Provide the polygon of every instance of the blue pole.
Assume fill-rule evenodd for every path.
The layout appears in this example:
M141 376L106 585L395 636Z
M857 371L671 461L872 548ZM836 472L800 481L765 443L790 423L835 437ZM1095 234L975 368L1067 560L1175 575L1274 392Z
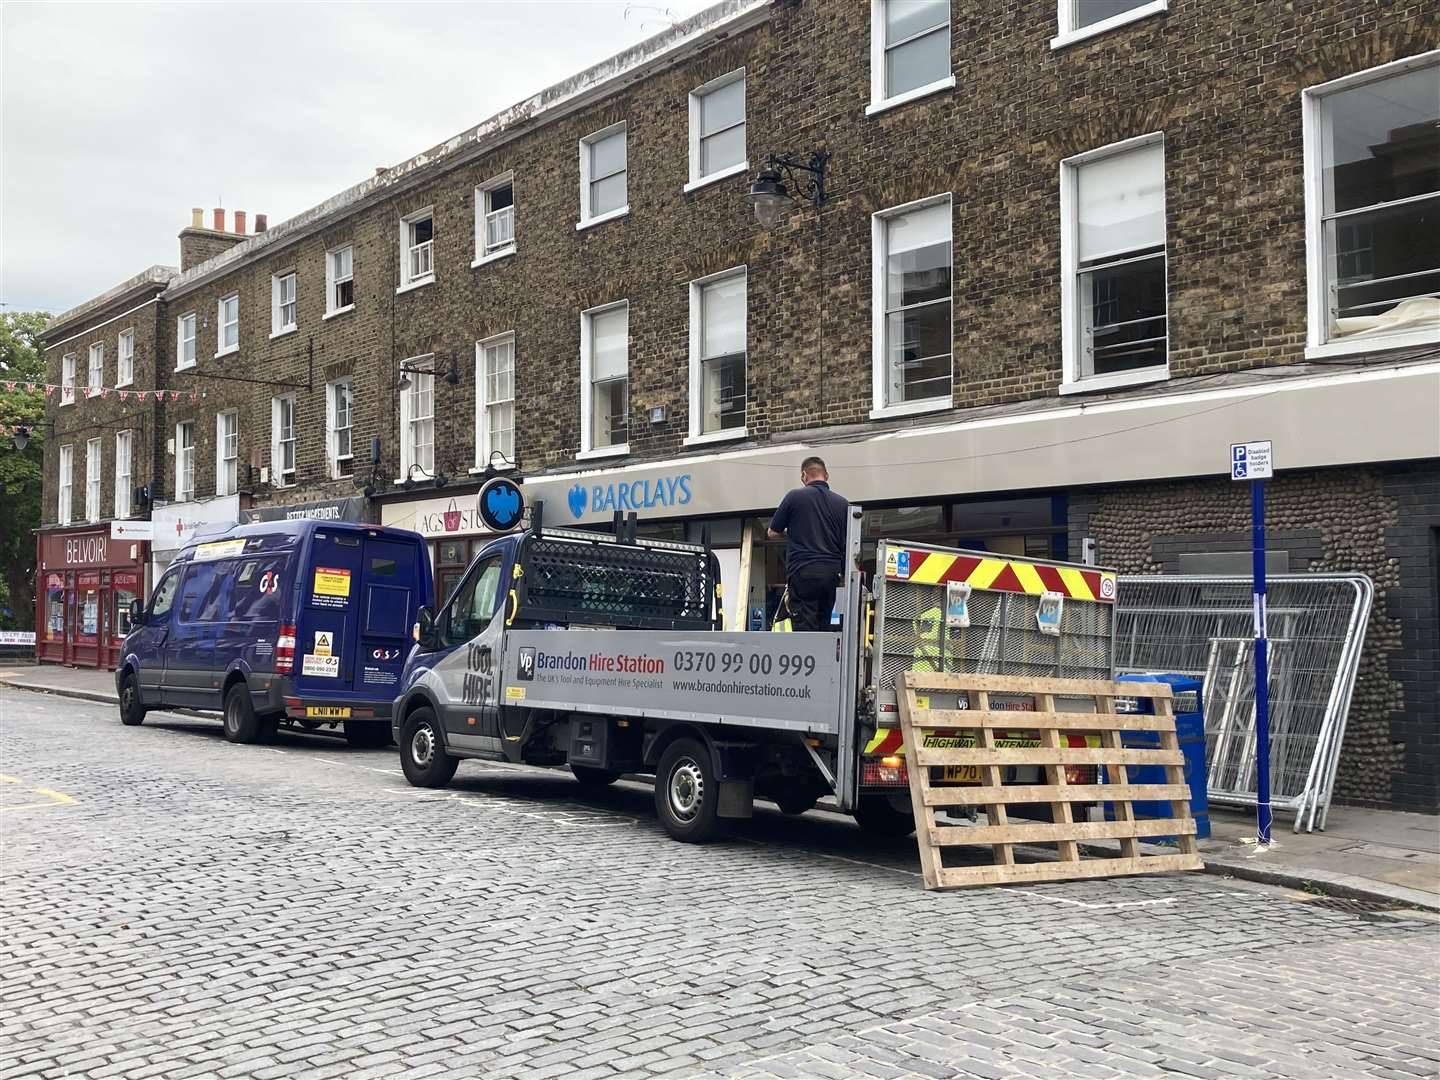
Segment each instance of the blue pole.
M1257 822L1259 844L1271 844L1272 817L1270 787L1270 754L1268 686L1268 651L1266 605L1266 584L1263 480L1251 480L1253 562L1255 703L1256 711Z

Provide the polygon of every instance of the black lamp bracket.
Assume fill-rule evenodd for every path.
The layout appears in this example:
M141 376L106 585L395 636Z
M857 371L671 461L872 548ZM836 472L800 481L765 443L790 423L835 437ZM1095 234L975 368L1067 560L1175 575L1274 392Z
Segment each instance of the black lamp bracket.
M794 155L770 155L766 160L766 166L784 172L798 196L808 199L818 208L826 198L824 185L826 165L831 156L829 151L821 149L813 152L807 162Z

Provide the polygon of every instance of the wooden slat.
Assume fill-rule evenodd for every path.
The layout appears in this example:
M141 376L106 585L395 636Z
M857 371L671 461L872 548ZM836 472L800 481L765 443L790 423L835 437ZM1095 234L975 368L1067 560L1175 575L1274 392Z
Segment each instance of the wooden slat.
M931 842L938 846L988 846L999 843L1016 844L1057 843L1093 840L1194 835L1196 828L1194 820L1188 818L1183 820L1161 819L1139 819L1127 821L1010 824L1005 826L939 826L931 831Z
M908 779L918 836L927 836L936 825L934 809L926 797L928 786L928 769L908 769ZM901 687L897 697L903 738L908 743L916 742L918 732L913 721L920 712L914 690ZM920 840L918 847L926 890L939 888L939 872L941 868L941 854L935 847Z
M1089 802L1133 800L1166 801L1189 797L1189 787L1184 785L1109 784L1105 785L1067 785L1063 793L1058 795L1047 785L1008 785L997 787L975 785L931 786L926 790L925 799L930 807L975 806L991 803L1020 804L1040 804L1060 798L1069 802Z
M1135 819L1132 802L1127 800L1115 801L1116 816L1121 822L1134 823ZM1138 858L1140 854L1137 841L1132 838L1123 838L1121 842L1121 856L1128 858ZM1120 733L1114 730L1103 733L1102 738L1107 749L1118 750L1123 745ZM1119 761L1113 769L1116 785L1124 785L1128 783L1128 771L1125 767L1129 762ZM1105 711L1113 711L1113 699L1097 698L1097 707Z
M946 748L906 747L907 762L913 766L969 765L974 766L1042 766L1050 764L1087 765L1111 764L1124 765L1183 765L1183 755L1177 750L1134 748L1116 747L1029 747L1023 748L1011 747L988 749L984 747L964 748ZM1118 743L1118 732L1109 732L1110 736Z
M1183 797L1171 802L1171 815L1175 818L1190 818L1191 814L1188 785L1185 784L1183 766L1167 766L1166 773L1167 779L1173 784L1185 787L1186 793ZM1169 731L1162 731L1160 738L1162 748L1182 753L1179 748L1178 735L1174 728L1171 700L1158 698L1155 702L1156 714L1170 721ZM1182 853L1195 854L1197 850L1194 837L1181 835L1178 841Z
M1004 828L1008 823L1008 811L1004 803L995 803L986 806L986 817L991 827ZM1014 864L1014 856L1012 848L1007 844L1002 843L992 846L993 857L998 865L1009 866ZM981 769L987 786L1001 786L1004 778L995 764L988 764ZM980 745L992 759L995 753L992 731L982 728L979 733ZM988 692L982 689L976 692L978 706L985 711L989 709ZM928 779L928 770L919 770L926 773ZM928 811L933 815L933 809Z
M1116 859L1100 858L1084 860L1076 863L1042 862L1002 866L947 867L940 869L939 887L1027 883L1128 875L1155 872L1201 869L1203 865L1198 855L1167 854Z
M1064 731L1097 731L1109 729L1132 731L1163 731L1166 725L1162 717L1150 715L1039 711L1033 712L938 709L927 711L918 726L922 730L974 730L984 726L1000 731L1010 730L1025 731L1048 727ZM1173 731L1173 717L1168 725Z
M984 691L994 693L1023 695L1048 694L1063 697L1171 697L1171 690L1167 683L1117 683L1100 680L1037 678L1014 676L920 672L901 672L902 684L920 692L932 690L955 691Z
M1053 822L1059 825L1062 830L1074 822L1071 805L1063 799L1064 789L1068 786L1066 768L1060 765L1049 765L1045 768L1047 780L1052 787L1052 800L1049 805ZM1057 854L1061 861L1078 861L1080 857L1075 841L1067 836L1057 840ZM1041 732L1044 748L1060 750L1060 736L1054 725L1049 725ZM1046 713L1053 713L1055 707L1053 695L1039 694L1035 696L1035 704Z

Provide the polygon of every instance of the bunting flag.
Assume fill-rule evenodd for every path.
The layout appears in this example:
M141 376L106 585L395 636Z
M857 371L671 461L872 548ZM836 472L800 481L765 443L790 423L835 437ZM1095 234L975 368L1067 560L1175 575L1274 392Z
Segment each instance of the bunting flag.
M120 401L134 400L143 403L148 397L158 403L163 402L168 391L170 402L180 402L182 393L187 395L190 402L197 402L207 397L207 392L204 388L188 391L156 389L136 389L105 386L72 385L68 387L58 384L4 380L0 385L6 393L20 392L34 394L38 393L47 398L59 393L70 402L78 400L108 399L113 392Z

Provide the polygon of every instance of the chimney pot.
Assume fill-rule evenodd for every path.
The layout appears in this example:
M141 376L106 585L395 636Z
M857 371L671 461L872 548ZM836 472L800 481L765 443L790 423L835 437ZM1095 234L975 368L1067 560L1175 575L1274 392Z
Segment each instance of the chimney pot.
M203 208L194 206L191 210L191 228L199 229L203 228L204 214Z
M375 168L375 176L378 177L385 175L388 171L388 167L381 166Z
M239 235L245 235L246 231L247 217L247 212L243 210L236 210L233 215L234 221L234 232Z
M254 230L257 234L266 231L267 227L267 215L257 213L255 217Z
M217 207L213 209L213 230L219 232L225 232L225 209Z

